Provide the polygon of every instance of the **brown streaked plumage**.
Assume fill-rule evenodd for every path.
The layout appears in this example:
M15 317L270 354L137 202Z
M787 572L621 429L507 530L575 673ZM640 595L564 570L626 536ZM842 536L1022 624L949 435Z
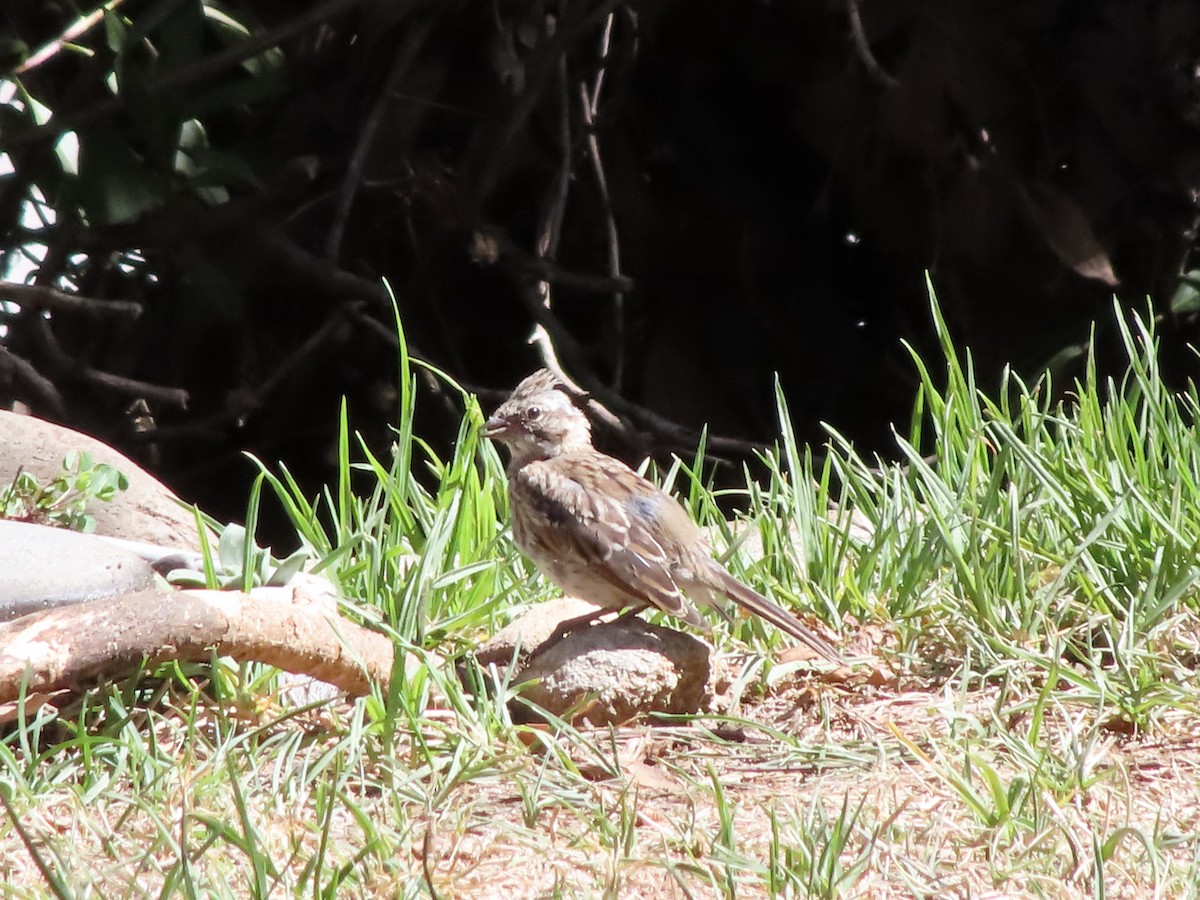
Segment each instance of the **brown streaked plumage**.
M782 629L832 663L846 664L838 653L790 613L734 578L714 560L704 535L679 503L620 461L593 449L589 421L580 407L580 397L547 370L541 370L523 380L486 423L485 435L506 444L512 454L508 468L510 504L514 539L538 568L566 592L615 610L657 608L700 628L708 628L690 600L720 608L722 596Z

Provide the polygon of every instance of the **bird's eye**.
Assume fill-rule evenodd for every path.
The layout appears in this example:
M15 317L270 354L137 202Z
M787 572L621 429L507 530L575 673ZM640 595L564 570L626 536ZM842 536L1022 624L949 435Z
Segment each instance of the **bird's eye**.
M530 421L536 421L541 417L542 411L540 407L536 406L530 406L527 411L526 418Z

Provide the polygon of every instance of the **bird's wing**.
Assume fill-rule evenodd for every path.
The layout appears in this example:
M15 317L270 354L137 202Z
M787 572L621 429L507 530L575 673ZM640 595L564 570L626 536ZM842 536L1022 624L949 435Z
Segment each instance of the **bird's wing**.
M515 473L513 486L538 514L542 527L531 529L530 539L537 541L548 555L560 559L578 559L590 566L595 575L637 600L659 608L695 626L706 627L704 622L680 589L671 571L679 558L679 541L699 537L698 530L676 502L641 476L618 461L592 453L563 456L526 466ZM676 514L686 523L681 533L664 527L665 521L677 527Z

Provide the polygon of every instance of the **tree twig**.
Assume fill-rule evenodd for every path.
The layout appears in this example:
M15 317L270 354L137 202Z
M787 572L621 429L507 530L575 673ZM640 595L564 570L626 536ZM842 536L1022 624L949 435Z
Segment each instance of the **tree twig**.
M570 122L569 86L566 53L559 55L557 62L557 78L559 114L558 133L560 157L555 179L545 205L545 209L539 230L536 255L540 259L556 257L561 234L562 225L568 200L572 163L572 146ZM559 19L565 15L565 0L561 0L559 7ZM554 20L547 16L547 31L552 31ZM549 282L544 282L548 292Z
M604 69L609 53L614 14L610 12L606 21L601 44L601 68L597 74L592 91L583 83L579 85L585 136L585 140L604 214L605 235L608 253L608 274L611 279L621 278L620 243L595 127L595 118L598 108L600 91L603 84ZM613 381L619 392L625 381L624 322L624 292L615 290L612 294L613 302L615 355Z
M67 418L67 409L60 392L54 384L44 376L28 361L10 351L0 343L0 382L11 381L19 388L23 388L27 395L21 399L28 399L33 407L41 414L58 422L65 422Z
M365 301L353 300L339 304L323 324L290 353L284 361L275 367L269 377L256 386L239 390L225 409L184 425L160 427L150 431L136 432L130 436L133 443L151 444L217 432L232 424L242 425L248 415L264 407L268 401L304 363L326 344L338 342L346 337L340 333L349 321L356 321L363 312Z
M0 299L7 299L32 309L47 309L62 311L78 312L92 317L137 319L143 312L141 304L131 301L94 298L64 292L45 285L37 284L32 285L0 280Z
M615 291L629 292L636 286L634 280L624 275L602 276L574 272L564 269L548 258L534 256L521 248L497 227L485 224L478 229L479 236L487 246L482 250L474 253L475 261L484 264L501 263L519 273L565 288L587 293L611 293Z
M574 373L576 383L597 402L622 418L628 420L663 441L678 449L694 450L701 436L700 431L684 426L627 399L620 393L604 384L597 376L588 362L586 353L576 339L549 308L543 306L525 292L519 292L530 315L543 327L566 368ZM709 433L706 438L707 446L711 451L737 456L748 456L763 449L764 445L749 441Z
M12 72L16 75L21 75L41 65L59 53L66 45L75 41L101 21L106 13L114 10L122 4L125 0L111 0L107 3L78 18L56 38L43 45Z
M550 38L540 47L536 65L532 66L524 91L507 112L506 118L501 122L494 122L480 131L477 146L482 156L476 159L464 181L469 187L471 197L477 209L491 195L500 176L503 164L512 142L521 132L541 97L547 81L556 66L558 56L566 53L567 49L578 33L597 23L617 5L618 0L601 0L594 8L566 27L558 27Z
M878 61L870 47L862 21L860 9L861 0L846 0L846 10L849 23L851 40L857 54L870 80L879 87L889 90L895 88L898 83L897 79L885 70Z
M571 136L569 83L566 54L559 54L557 62L557 95L559 118L558 136L560 156L555 179L547 191L537 237L535 260L542 262L556 255L568 200L572 165L573 149ZM569 381L559 362L553 343L545 329L536 321L528 343L536 346L546 368L565 381ZM553 303L552 281L539 279L534 288L518 286L518 290L536 290L538 303L549 309ZM553 34L557 20L547 14L545 19L547 34ZM566 0L559 0L558 20L566 17Z

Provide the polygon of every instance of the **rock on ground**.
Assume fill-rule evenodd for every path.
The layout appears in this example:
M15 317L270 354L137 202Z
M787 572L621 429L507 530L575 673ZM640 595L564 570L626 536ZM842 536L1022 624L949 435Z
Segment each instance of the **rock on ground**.
M89 453L95 462L108 464L125 474L129 481L128 489L118 493L111 502L92 501L86 511L96 520L96 533L183 550L199 551L199 541L193 514L181 505L176 495L134 462L99 440L64 427L29 416L0 409L0 484L10 484L20 468L45 483L54 478L61 469L64 457L72 450Z
M150 589L156 584L150 565L134 554L118 549L98 538L52 527L0 520L0 622L42 610Z
M710 645L697 637L630 617L602 624L578 626L563 637L551 641L557 626L598 609L593 605L573 597L537 605L479 648L477 660L504 668L516 655L518 668L512 683L523 683L521 695L549 713L595 724L619 723L654 714L687 714L720 709L730 680L727 668Z

